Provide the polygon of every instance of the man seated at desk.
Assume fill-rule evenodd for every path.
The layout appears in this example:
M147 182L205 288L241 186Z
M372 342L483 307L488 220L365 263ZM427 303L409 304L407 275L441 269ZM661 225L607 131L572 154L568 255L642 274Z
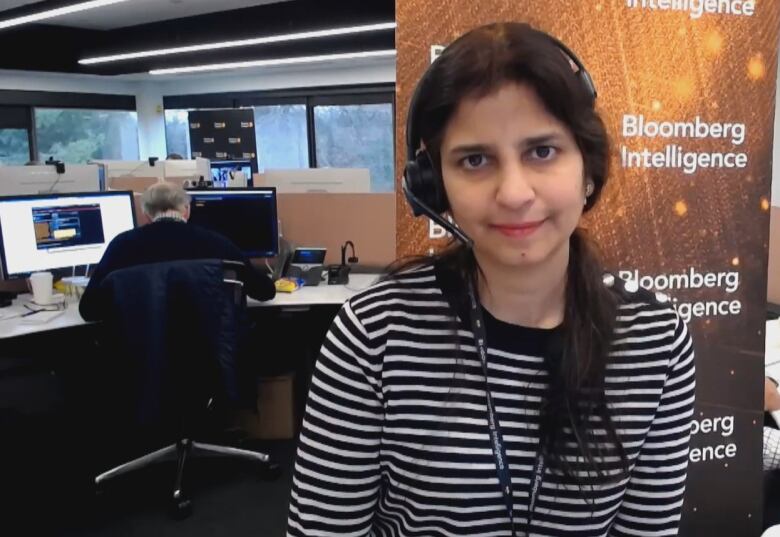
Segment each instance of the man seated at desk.
M151 220L150 224L122 233L110 242L101 260L94 271L79 304L80 315L87 321L96 321L102 318L98 296L98 289L108 274L115 270L143 264L173 261L203 259L218 259L243 261L247 267L245 282L248 295L258 300L269 300L275 296L275 288L271 279L254 269L242 251L226 237L187 222L190 214L190 196L179 186L168 182L154 184L145 191L142 197L142 210Z

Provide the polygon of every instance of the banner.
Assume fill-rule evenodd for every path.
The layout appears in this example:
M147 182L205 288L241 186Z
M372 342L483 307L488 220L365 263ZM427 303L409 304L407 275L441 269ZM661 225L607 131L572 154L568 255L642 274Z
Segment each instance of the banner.
M254 122L254 111L250 109L216 109L190 111L188 115L191 151L193 157L201 157L213 160L251 160L252 172L257 173L256 136Z
M693 334L697 359L697 406L681 535L758 536L762 531L762 416L767 267L773 125L780 3L769 0L523 0L447 0L397 0L397 170L404 169L406 111L415 83L441 48L469 29L489 22L524 21L561 39L580 57L593 77L599 93L597 107L607 125L613 145L612 174L598 206L583 222L601 246L609 269L645 287L671 295ZM414 220L397 188L397 255L427 253L447 241L443 231L422 218Z

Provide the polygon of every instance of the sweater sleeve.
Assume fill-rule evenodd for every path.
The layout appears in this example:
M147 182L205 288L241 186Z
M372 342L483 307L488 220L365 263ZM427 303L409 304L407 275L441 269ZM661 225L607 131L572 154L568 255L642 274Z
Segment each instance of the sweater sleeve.
M287 532L288 537L345 536L366 536L370 530L380 488L379 450L384 411L381 384L381 348L373 343L350 303L346 303L336 318L324 342L312 379L300 437L294 473Z
M222 250L221 257L227 260L239 261L243 263L245 270L242 277L246 285L246 294L255 299L261 301L265 301L273 299L276 293L276 289L273 280L268 275L264 274L253 266L249 258L234 244L227 238L214 234Z
M685 324L678 315L672 339L669 346L670 358L667 376L657 410L630 477L626 492L611 529L610 536L615 537L640 536L677 536L680 520L688 466L691 423L694 413L695 371L692 341Z
M254 267L248 259L244 258L244 262L247 268L247 295L259 301L265 301L273 299L276 293L276 289L273 281L270 276L262 273Z
M123 244L127 244L123 235L119 235L109 243L100 261L90 276L89 282L79 302L79 312L83 319L87 321L101 321L104 313L100 297L99 289L103 281L111 272L125 266L125 256L123 253Z

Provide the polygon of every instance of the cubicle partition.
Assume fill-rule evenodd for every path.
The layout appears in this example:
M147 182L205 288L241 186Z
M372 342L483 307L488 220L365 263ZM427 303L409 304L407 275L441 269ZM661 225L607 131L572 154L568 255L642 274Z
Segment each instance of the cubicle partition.
M383 267L394 261L396 244L395 221L396 216L395 197L394 193L357 194L307 193L303 194L277 193L278 212L284 238L299 246L324 247L328 250L325 263L340 263L340 246L349 239L355 244L357 256L362 266Z
M95 165L65 164L63 172L53 165L19 166L0 166L0 196L46 194L72 192L95 192L101 190L99 168Z
M303 169L267 170L262 174L257 175L255 181L255 186L271 186L276 188L278 193L331 193L346 194L371 193L371 181L370 170L366 168L309 168Z
M770 226L768 252L768 269L767 296L770 307L780 311L780 207L771 206L770 219Z

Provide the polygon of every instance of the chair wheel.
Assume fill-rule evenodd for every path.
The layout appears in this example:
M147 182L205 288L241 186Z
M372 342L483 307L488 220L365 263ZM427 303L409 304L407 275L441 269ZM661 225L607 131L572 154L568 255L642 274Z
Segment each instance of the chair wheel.
M275 463L269 462L261 467L259 474L260 478L264 480L274 480L278 479L281 475L281 469L279 465Z
M171 500L171 507L170 509L171 517L177 520L182 520L188 518L192 513L192 503L190 499L185 497L179 497L181 498Z

